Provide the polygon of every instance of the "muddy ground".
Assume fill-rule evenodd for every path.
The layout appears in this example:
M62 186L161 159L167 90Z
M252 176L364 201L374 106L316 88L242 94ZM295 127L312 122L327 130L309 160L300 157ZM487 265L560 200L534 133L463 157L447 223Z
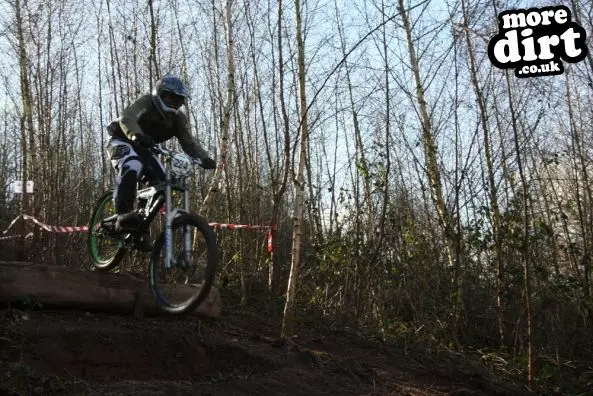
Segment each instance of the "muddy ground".
M309 324L299 324L296 337L287 342L279 341L280 318L265 312L256 312L227 306L222 317L213 319L158 317L139 319L129 316L87 312L23 309L0 310L0 395L292 395L296 396L335 395L516 395L527 394L520 385L495 378L479 367L453 355L429 353L401 346L385 346L348 330L331 330Z

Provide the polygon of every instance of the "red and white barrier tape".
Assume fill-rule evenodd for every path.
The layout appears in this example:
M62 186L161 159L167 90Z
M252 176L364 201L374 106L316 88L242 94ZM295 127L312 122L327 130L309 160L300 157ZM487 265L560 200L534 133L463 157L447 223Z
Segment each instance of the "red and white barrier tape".
M266 231L267 235L267 249L269 253L273 253L273 239L272 230L276 229L275 225L270 226L262 225L250 225L236 224L214 223L209 223L210 226L214 228L227 228L231 230L244 228L247 229L258 229Z
M25 220L30 220L41 228L49 232L64 233L68 233L88 231L88 226L51 226L43 223L31 216L24 214L18 216L14 219L3 233L6 234L14 225L18 219L22 218ZM243 228L248 229L259 229L267 231L268 252L273 252L272 230L275 229L275 226L237 224L215 223L209 223L210 226L214 228L241 229ZM1 237L0 240L19 237L17 236ZM30 237L30 233L27 237Z
M0 240L5 240L17 238L21 238L23 237L26 239L32 238L33 237L33 233L30 233L24 236L22 235L14 235L2 237L0 237Z
M45 230L50 232L65 233L79 232L88 230L88 226L51 226L43 223L31 216L24 214L18 216L13 220L5 231L3 231L3 234L6 234L13 225L21 218L25 220L30 220L41 228Z
M237 229L241 228L254 229L263 229L268 230L272 228L272 226L258 225L248 225L236 224L214 223L209 223L210 226L214 228L220 228Z

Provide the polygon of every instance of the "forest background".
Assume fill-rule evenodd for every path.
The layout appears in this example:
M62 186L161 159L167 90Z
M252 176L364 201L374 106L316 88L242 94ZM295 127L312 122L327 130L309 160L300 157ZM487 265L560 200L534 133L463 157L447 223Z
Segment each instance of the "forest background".
M558 76L522 79L492 66L487 54L488 40L498 32L497 13L509 9L543 5L538 1L476 0L362 0L268 1L6 0L0 3L0 229L23 212L51 225L85 225L98 195L112 186L114 174L106 157L106 125L165 73L181 75L193 95L186 109L193 133L221 164L216 172L196 171L191 207L216 222L273 225L274 254L268 253L266 235L252 230L218 231L223 257L217 279L219 288L238 291L244 304L259 290L281 299L287 319L281 332L290 335L290 323L304 310L314 311L337 323L366 329L384 340L403 339L459 351L477 351L491 368L535 380L560 381L568 370L584 383L593 377L591 366L593 313L590 266L593 237L592 139L593 61L592 54ZM3 255L27 254L45 263L86 266L84 234L49 234L36 229L33 239L1 240ZM566 4L590 38L593 20L592 1L548 1L546 5ZM14 180L33 180L33 194L13 194Z

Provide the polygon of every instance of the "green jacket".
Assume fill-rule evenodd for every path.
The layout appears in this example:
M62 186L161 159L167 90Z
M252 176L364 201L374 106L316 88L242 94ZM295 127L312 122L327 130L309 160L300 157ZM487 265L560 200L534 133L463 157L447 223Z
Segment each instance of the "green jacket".
M123 110L121 116L110 123L107 129L110 136L125 140L131 140L134 135L143 133L152 137L157 144L168 140L173 137L177 138L184 152L193 157L201 159L209 157L208 153L204 150L198 141L190 135L187 116L181 111L176 114L165 114L154 104L152 94L145 94Z

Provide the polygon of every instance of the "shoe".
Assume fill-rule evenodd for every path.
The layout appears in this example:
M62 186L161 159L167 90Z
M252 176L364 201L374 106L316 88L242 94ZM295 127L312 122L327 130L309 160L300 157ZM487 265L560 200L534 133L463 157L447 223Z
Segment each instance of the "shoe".
M137 213L133 212L128 212L130 213L122 214L118 215L118 217L115 226L116 231L120 232L123 231L134 231L141 223L143 219L142 216Z
M148 232L146 232L137 236L135 240L135 248L138 250L145 252L149 252L153 250L154 245L152 241Z

